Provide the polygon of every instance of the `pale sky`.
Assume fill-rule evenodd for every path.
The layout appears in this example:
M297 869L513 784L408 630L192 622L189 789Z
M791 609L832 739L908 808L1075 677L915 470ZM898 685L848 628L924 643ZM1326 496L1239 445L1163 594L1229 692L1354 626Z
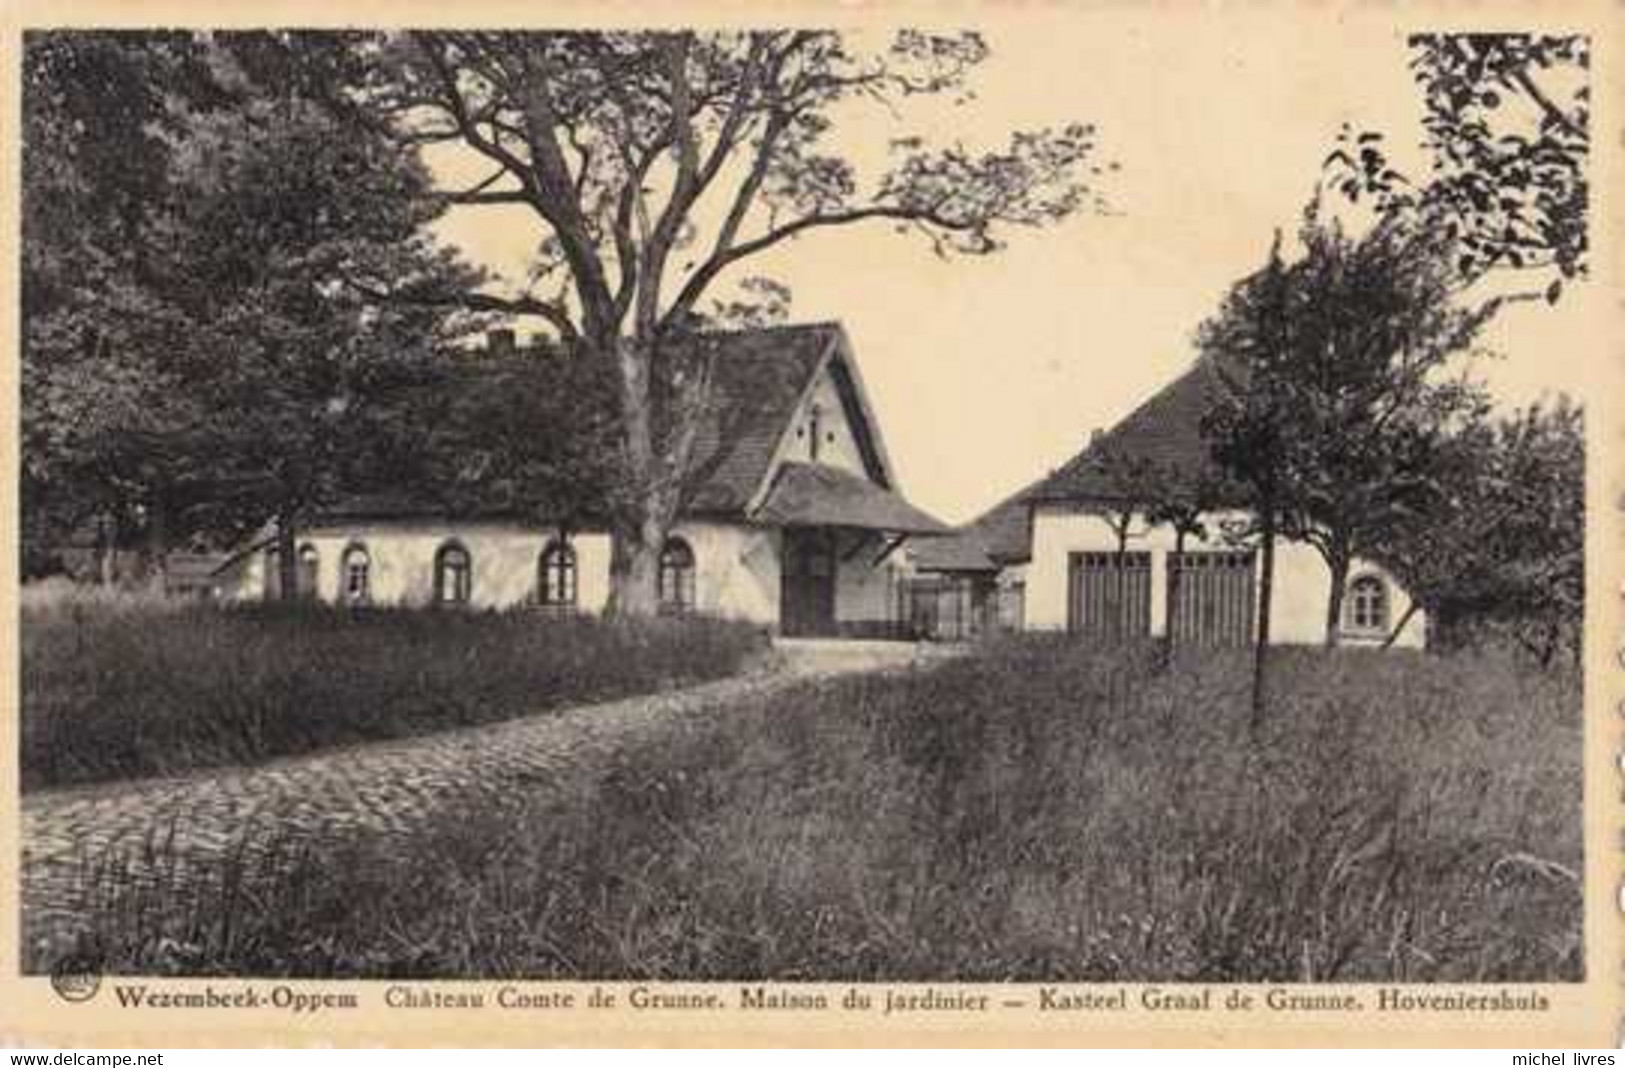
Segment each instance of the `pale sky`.
M822 232L790 242L742 273L767 273L792 287L794 321L837 319L846 326L906 497L950 522L964 521L1075 455L1092 428L1109 426L1190 363L1193 332L1235 280L1261 264L1277 226L1291 233L1342 122L1383 129L1397 150L1419 139L1419 95L1409 79L1402 33L1371 19L1337 21L1305 10L1289 25L1278 16L1156 11L1119 12L992 7L1000 22L980 25L993 53L973 81L978 98L957 109L937 100L892 116L865 116L834 132L842 149L871 160L891 136L917 132L931 144L960 139L975 148L1012 129L1082 121L1096 124L1101 157L1121 166L1100 181L1110 214L1083 213L1052 229L1005 232L1009 248L991 257L940 261L921 239L895 234L885 224ZM1584 396L1589 305L1598 298L1581 286L1555 308L1526 303L1506 312L1485 340L1506 355L1482 371L1500 401L1519 405L1557 388ZM476 260L510 277L519 276L540 231L529 215L501 215L502 209L465 209L443 222L442 233Z

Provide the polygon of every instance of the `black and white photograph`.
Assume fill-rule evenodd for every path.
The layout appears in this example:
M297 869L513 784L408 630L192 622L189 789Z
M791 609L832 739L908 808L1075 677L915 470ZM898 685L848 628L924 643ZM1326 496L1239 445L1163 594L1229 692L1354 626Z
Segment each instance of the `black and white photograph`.
M1586 847L1586 618L1587 574L1587 488L1604 390L1592 197L1592 33L1516 6L1484 20L1310 17L1159 7L829 9L605 26L516 17L509 24L33 26L19 32L17 404L19 968L110 1011L167 979L363 980L388 1009L551 995L549 982L630 984L649 1009L832 1010L829 984L917 984L877 994L876 1015L951 1015L965 983L1012 991L1002 1008L1037 1015L1124 990L1136 1010L1210 1009L1202 984L1265 984L1274 1010L1392 1012L1429 987L1498 991L1515 1010L1600 975L1587 949L1596 859Z

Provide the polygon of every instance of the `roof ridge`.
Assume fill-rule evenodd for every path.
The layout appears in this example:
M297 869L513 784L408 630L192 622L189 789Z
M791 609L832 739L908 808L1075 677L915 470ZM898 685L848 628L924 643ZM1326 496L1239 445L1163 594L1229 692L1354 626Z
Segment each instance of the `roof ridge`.
M1212 462L1203 441L1202 424L1213 401L1214 369L1209 365L1205 354L1199 353L1186 366L1045 478L1031 495L1033 502L1093 498L1108 495L1102 461L1116 449L1160 463L1182 467L1203 465Z
M1003 509L1020 502L1025 496L1039 488L1046 480L1046 475L1029 480L1019 488L999 499L993 504L964 525L968 528L993 515Z
M757 335L798 331L807 332L832 329L844 332L844 325L839 319L824 319L804 322L768 324L764 325L695 331L695 336L719 338Z
M1121 436L1125 428L1165 396L1175 390L1202 369L1202 360L1199 355L1186 368L1164 383L1105 431L1095 440L1090 442L1063 467L1068 466L1107 446L1111 438Z

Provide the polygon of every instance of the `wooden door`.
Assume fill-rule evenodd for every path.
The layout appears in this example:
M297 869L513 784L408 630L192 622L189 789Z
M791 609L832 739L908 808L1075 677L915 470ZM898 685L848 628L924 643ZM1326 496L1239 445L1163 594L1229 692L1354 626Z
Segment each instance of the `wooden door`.
M836 552L833 531L821 528L787 528L783 533L783 545L781 575L781 632L788 636L817 636L835 634Z
M1120 555L1114 552L1079 552L1069 555L1068 631L1100 642L1134 640L1147 637L1150 632L1151 577L1149 552L1131 552Z
M1198 552L1168 554L1169 610L1168 632L1175 645L1213 647L1245 647L1252 641L1255 604L1254 553L1244 552Z

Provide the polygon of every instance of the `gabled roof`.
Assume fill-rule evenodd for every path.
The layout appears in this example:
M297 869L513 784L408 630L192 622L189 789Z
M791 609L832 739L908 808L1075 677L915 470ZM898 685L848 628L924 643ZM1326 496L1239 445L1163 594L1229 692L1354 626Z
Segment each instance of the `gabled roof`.
M892 492L867 479L847 471L825 465L800 462L786 462L780 465L765 499L752 518L776 526L831 526L898 534L934 535L947 534L950 528Z
M1111 481L1102 465L1102 458L1109 455L1144 461L1182 472L1194 473L1214 467L1201 424L1221 385L1219 376L1206 361L1201 360L1150 398L1032 489L1028 497L1034 502L1108 500L1115 495Z
M942 572L998 572L1002 567L992 559L978 538L965 530L960 530L946 537L923 539L909 550L916 569L921 571Z
M911 558L920 570L950 572L997 571L1008 565L1028 561L1031 553L1030 530L1030 496L1040 483L1032 483L1012 494L972 521L960 527L951 536L920 541L910 545Z
M691 461L688 512L742 514L765 494L773 461L791 428L793 417L825 368L829 369L849 411L851 424L872 479L884 488L892 485L890 469L840 325L833 323L814 323L699 336L695 342L713 347L712 399L698 432Z
M970 525L970 531L981 540L988 555L996 562L1003 564L1027 561L1031 554L1031 496L1039 483L1031 483L999 503Z
M711 399L698 429L690 466L685 513L744 518L767 494L774 459L792 430L793 417L827 368L848 410L849 421L871 479L883 488L894 488L894 477L843 330L838 323L826 322L696 334L684 343L708 346L712 362ZM420 487L401 486L347 498L321 511L320 521L432 518L479 519L523 518L501 500L449 502ZM517 365L533 374L538 363L527 359L528 348L513 349L511 338L504 352L472 353L466 369L469 379L512 374Z

